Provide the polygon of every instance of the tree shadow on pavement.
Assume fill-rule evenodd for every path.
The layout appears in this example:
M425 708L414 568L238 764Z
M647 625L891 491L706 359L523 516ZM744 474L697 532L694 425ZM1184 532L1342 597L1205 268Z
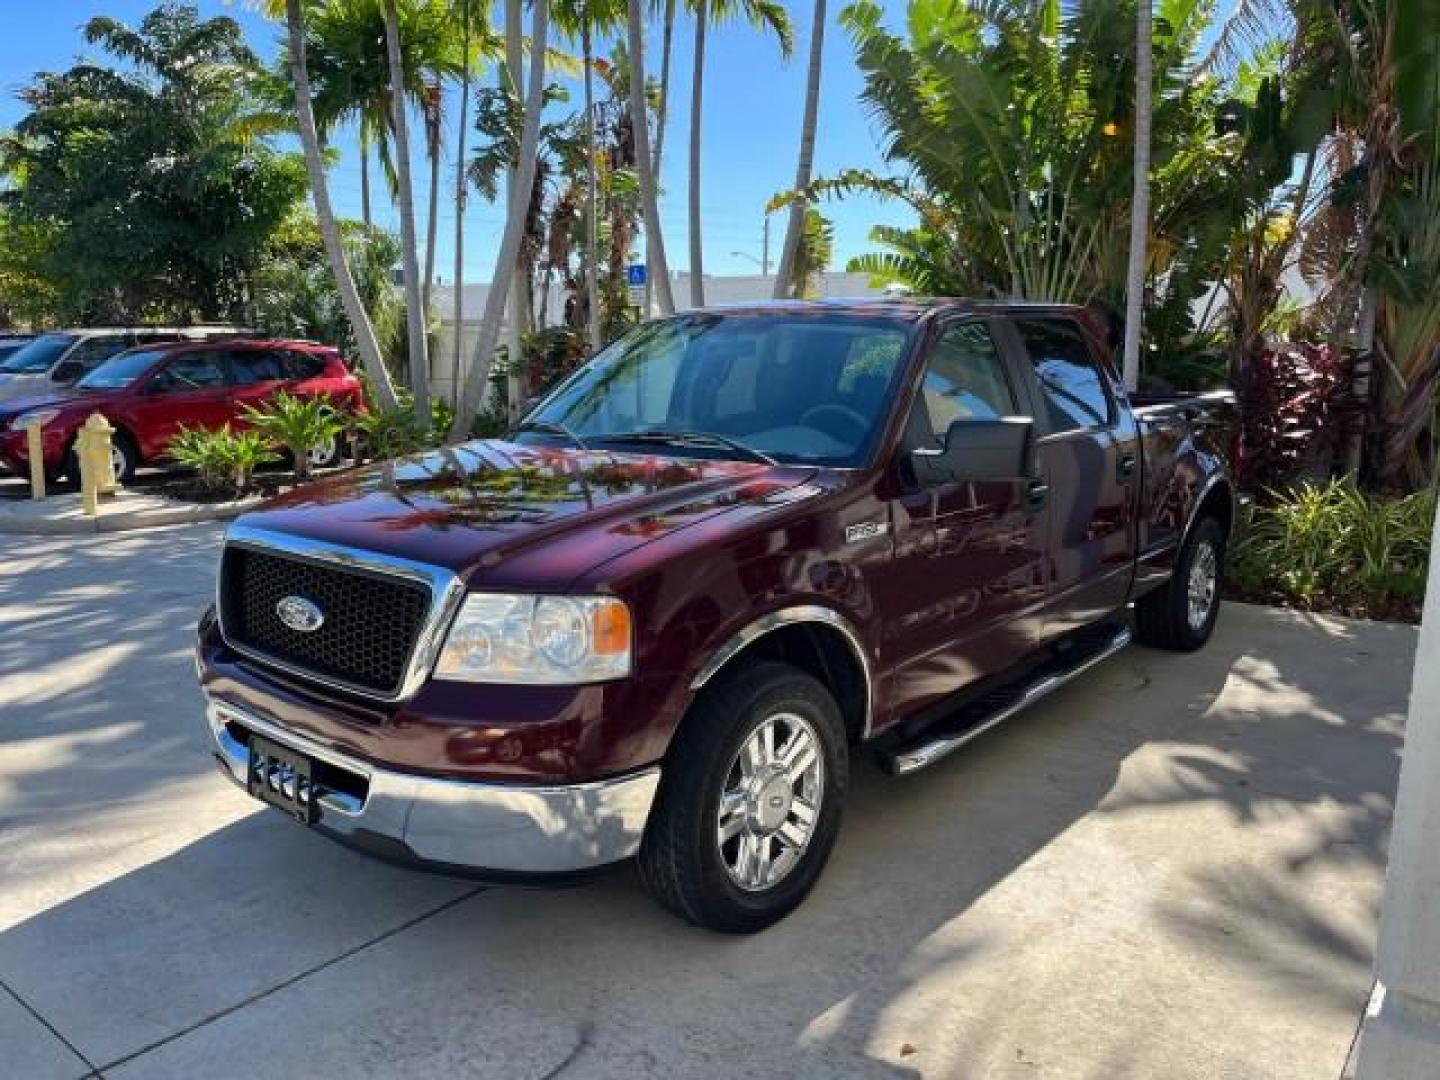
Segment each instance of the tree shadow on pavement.
M95 816L89 790L148 806L145 822L164 830L167 811L215 815L215 822L109 879L66 890L51 879L88 871L54 859L0 939L0 977L111 1076L250 1076L260 1060L301 1063L310 1076L680 1077L1066 1077L1299 1076L1349 1033L1295 1023L1260 1069L1237 1071L1275 1015L1363 1004L1384 838L1395 780L1412 633L1229 608L1215 644L1193 657L1132 650L933 769L899 782L857 763L844 829L828 872L800 912L763 934L735 939L692 929L653 907L625 868L585 887L560 891L484 890L373 864L248 803L211 772L185 653L199 597L190 583L169 597L110 612L110 598L153 585L152 570L122 572L102 601L79 591L40 606L35 642L17 647L0 638L0 688L28 665L63 667L64 641L77 622L136 645L109 668L142 665L117 720L114 689L86 682L8 692L0 736L39 740L50 730L77 742L55 761L0 771L0 819L37 801L79 830ZM211 559L215 540L186 537L166 558ZM98 764L83 737L93 726L105 733ZM0 618L17 601L0 576Z

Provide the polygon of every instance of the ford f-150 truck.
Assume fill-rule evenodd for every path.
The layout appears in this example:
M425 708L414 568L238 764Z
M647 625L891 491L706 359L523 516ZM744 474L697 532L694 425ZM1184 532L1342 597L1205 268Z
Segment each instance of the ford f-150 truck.
M215 607L200 622L197 659L214 753L226 777L306 825L382 858L490 880L561 880L635 857L644 884L665 907L698 924L736 933L763 928L796 908L818 877L839 832L851 757L864 747L895 775L925 767L1132 641L1193 651L1211 636L1233 504L1222 452L1193 402L1133 405L1115 374L1101 324L1084 309L1005 303L906 300L783 304L692 312L645 324L604 350L542 399L507 439L478 441L353 471L292 492L235 521L224 542Z

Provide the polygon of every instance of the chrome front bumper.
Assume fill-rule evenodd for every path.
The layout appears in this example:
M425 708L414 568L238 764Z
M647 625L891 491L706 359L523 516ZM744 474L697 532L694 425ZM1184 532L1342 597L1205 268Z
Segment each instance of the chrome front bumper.
M452 870L524 875L562 875L596 868L631 857L638 848L659 781L660 771L656 766L621 778L559 786L521 786L430 778L381 768L301 737L229 703L211 699L206 715L215 755L223 771L244 790L249 762L247 746L235 733L252 732L350 774L352 793L328 790L319 796L317 827L343 841L384 856Z

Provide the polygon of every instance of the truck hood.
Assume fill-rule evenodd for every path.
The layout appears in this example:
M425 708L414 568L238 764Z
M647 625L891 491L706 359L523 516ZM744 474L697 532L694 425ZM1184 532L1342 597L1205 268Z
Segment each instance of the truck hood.
M240 518L238 524L441 566L488 585L562 590L577 576L632 549L739 504L778 496L814 475L812 468L530 446L487 439L350 471L291 491Z

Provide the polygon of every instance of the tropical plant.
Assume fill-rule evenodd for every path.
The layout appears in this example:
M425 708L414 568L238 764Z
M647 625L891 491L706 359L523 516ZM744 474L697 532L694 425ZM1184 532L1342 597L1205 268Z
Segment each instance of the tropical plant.
M228 428L218 432L210 430L182 426L167 447L167 455L178 464L195 470L202 485L209 487L217 487L226 479L229 462L224 442L230 435Z
M326 254L324 244L313 212L299 211L271 236L253 278L246 324L263 333L280 337L303 338L335 344L352 363L359 360L358 348ZM407 358L406 324L403 296L392 284L391 271L399 257L399 241L393 234L367 228L357 221L337 222L357 292L371 322L392 375L403 375Z
M900 175L849 170L778 196L771 206L798 206L817 197L862 192L908 204L920 220L914 228L883 230L876 237L897 247L893 265L915 277L967 294L1103 303L1118 311L1124 296L1134 123L1134 12L1130 0L1082 0L1064 7L1057 1L971 5L947 2L913 6L904 39L882 26L882 8L872 0L859 0L842 13L866 81L863 96L884 132L884 153ZM1154 196L1149 277L1158 281L1180 255L1192 249L1194 222L1211 209L1213 185L1236 167L1240 146L1216 133L1219 80L1194 72L1194 60L1211 6L1167 0L1155 18ZM886 269L884 258L858 264L866 269Z
M1230 576L1243 590L1259 598L1283 600L1309 607L1335 607L1353 614L1384 616L1399 614L1415 618L1424 596L1436 505L1436 491L1417 492L1399 500L1366 495L1349 482L1334 480L1322 485L1306 485L1246 511L1231 558Z
M1253 493L1279 489L1307 475L1328 476L1346 417L1345 393L1349 386L1349 364L1342 353L1323 344L1276 344L1252 355L1240 370L1237 393L1240 409L1240 432L1237 459L1233 464L1243 489Z
M637 173L643 213L649 281L653 289L662 315L673 314L675 307L658 208L658 178L651 153L643 46L645 0L628 0L627 23L627 51L630 68L629 99L632 132L635 143Z
M262 465L278 460L278 455L265 436L256 431L234 430L227 424L215 430L182 429L169 445L168 452L177 462L196 469L202 485L219 487L223 481L228 481L238 497L249 488L254 472Z
M384 363L374 329L356 288L331 202L313 107L308 72L305 18L301 0L285 0L288 53L295 100L296 117L318 223L337 288L348 318L366 375L370 381L379 407L387 411L396 408L397 401L393 383Z
M807 77L794 190L802 193L811 186L817 123L825 25L827 18L827 0L814 0L807 72ZM793 267L801 243L805 225L804 202L796 200L790 206L774 288L774 298L782 299L794 280Z
M692 306L701 307L705 305L701 216L701 144L704 113L703 104L707 28L712 22L716 24L735 17L744 17L754 28L771 31L778 40L782 57L788 59L793 49L793 30L790 19L782 3L777 0L695 0L693 7L695 19L689 154L689 280ZM657 146L655 171L658 176L659 143L663 130L666 79L662 77L662 105L657 121Z
M157 8L132 28L110 17L94 17L82 28L86 42L103 50L106 60L79 63L63 73L40 72L18 94L27 111L0 145L0 168L9 180L0 198L7 242L5 276L16 282L44 282L55 317L68 321L225 320L242 318L247 286L267 237L303 197L305 178L301 159L274 146L269 137L280 125L260 93L262 74L234 19L201 19L193 6L166 4Z
M416 403L416 414L422 424L429 422L429 360L426 339L426 305L429 293L429 280L422 284L419 271L406 99L404 91L407 72L401 54L396 0L384 0L384 34L387 62L389 119L394 138L401 238L402 270L406 300L407 334L411 393ZM439 193L432 182L431 220L436 214L434 199ZM426 85L424 98L429 101L432 87ZM432 156L432 178L437 174Z
M523 228L522 216L516 212L517 202L512 198L502 236L491 286L482 316L475 353L460 396L451 430L452 440L465 438L483 403L487 382L486 378L498 339L505 304L513 283ZM526 94L523 126L517 148L514 191L529 192L534 181L545 81L545 65L549 23L549 0L533 0L529 82ZM507 24L518 23L518 14L507 4Z
M347 418L327 400L320 397L304 397L282 392L260 407L248 406L242 410L242 419L256 432L274 444L284 448L290 456L296 477L303 480L311 473L311 453L334 444L346 428Z
M813 299L819 296L821 277L828 268L833 256L834 236L833 226L815 207L806 207L805 212L805 225L801 240L791 267L791 295L801 298Z
M1371 443L1370 475L1382 486L1421 486L1436 481L1436 411L1440 393L1440 33L1440 0L1311 0L1300 5L1299 32L1310 68L1333 95L1333 131L1326 143L1328 201L1306 236L1303 263L1308 277L1328 289L1323 304L1332 341L1342 342L1366 322L1366 307L1375 313L1373 343L1379 431ZM1357 442L1346 464L1360 465Z

